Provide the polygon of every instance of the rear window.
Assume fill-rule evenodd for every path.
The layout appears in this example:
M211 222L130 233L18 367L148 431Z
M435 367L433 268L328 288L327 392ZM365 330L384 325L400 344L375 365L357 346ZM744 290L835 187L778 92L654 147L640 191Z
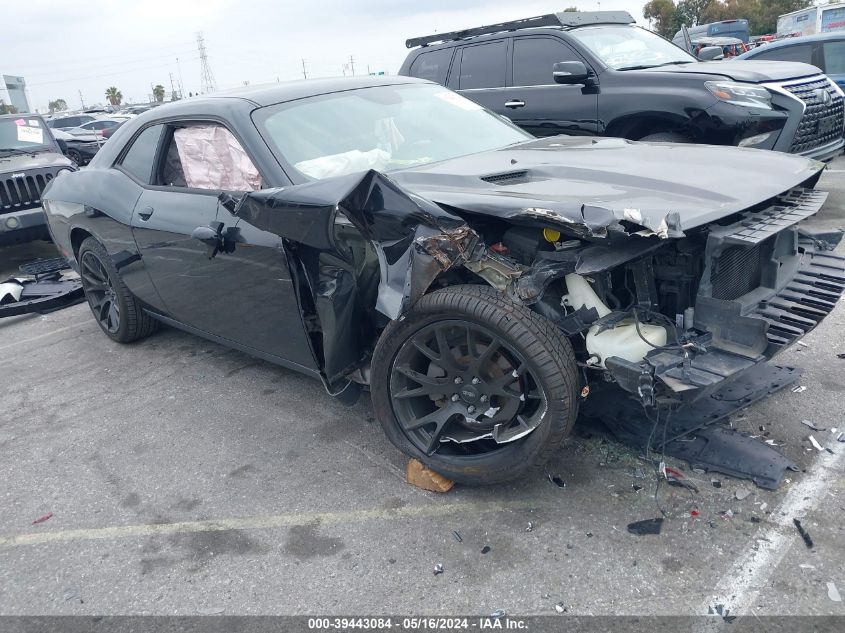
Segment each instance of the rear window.
M158 144L163 129L163 125L154 125L144 130L134 141L120 163L122 168L142 183L149 184L151 180L152 170Z
M506 56L507 46L504 40L472 46L463 48L460 68L459 89L475 89L501 87L505 86Z
M801 44L803 45L784 46L771 49L763 52L753 58L759 60L768 60L798 62L812 64L812 45L808 44Z
M446 48L423 53L417 56L411 65L409 72L411 76L433 81L441 84L445 84L447 74L454 48Z

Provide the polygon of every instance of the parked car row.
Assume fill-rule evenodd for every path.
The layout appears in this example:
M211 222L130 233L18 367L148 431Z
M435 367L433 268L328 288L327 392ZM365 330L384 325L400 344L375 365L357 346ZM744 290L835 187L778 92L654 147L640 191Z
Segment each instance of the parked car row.
M162 322L322 380L328 394L351 404L368 388L375 415L394 446L455 481L480 485L517 478L552 456L573 426L582 398L634 402L657 422L748 375L810 331L834 309L845 287L845 259L830 253L842 239L842 231L814 231L802 222L822 209L827 195L814 189L827 160L843 150L843 93L814 66L783 62L702 62L617 12L561 14L412 39L402 75L299 81L194 98L159 107L124 123L84 169L56 176L42 195L50 232L63 257L79 272L92 314L106 336L123 344L148 336Z

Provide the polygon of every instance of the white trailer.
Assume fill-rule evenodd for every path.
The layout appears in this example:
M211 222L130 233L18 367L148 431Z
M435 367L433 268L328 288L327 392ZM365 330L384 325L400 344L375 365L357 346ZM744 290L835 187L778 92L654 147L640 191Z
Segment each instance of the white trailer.
M845 2L807 8L779 16L777 24L777 33L778 37L793 36L801 36L834 31L845 30Z

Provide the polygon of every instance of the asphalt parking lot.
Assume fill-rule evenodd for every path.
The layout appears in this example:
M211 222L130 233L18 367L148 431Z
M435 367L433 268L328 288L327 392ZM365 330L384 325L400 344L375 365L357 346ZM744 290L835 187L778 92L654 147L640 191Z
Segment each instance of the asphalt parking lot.
M802 418L826 428L845 427L845 341L845 310L841 306L816 330L777 361L805 368L802 393L785 390L734 418L733 425L749 433L766 433L803 468L773 493L729 477L688 472L701 493L661 486L658 499L670 516L659 536L633 536L625 530L629 522L660 516L654 499L655 479L631 450L598 437L575 434L547 467L567 484L558 488L542 472L512 485L484 488L457 487L441 496L404 483L405 458L385 440L366 400L348 409L327 396L318 382L169 328L130 347L115 344L102 335L85 304L48 315L17 317L0 322L0 372L4 386L0 422L0 614L487 614L500 608L513 615L555 614L558 602L571 614L705 614L711 605L724 604L734 613L765 615L845 614L845 604L830 599L828 582L845 594L845 448L828 430L813 434L832 454L812 448ZM832 192L826 207L813 222L818 227L845 227L845 159L837 160L823 178L821 188ZM0 251L0 270L7 274L33 253L51 255L50 245ZM798 516L815 543L806 547L791 521ZM752 490L748 497L736 499L740 488ZM445 573L431 573L438 562Z

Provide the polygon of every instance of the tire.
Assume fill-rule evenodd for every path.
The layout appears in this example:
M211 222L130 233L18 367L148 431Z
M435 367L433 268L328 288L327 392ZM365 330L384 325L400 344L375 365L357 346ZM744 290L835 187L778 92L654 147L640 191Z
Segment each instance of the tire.
M371 394L375 413L390 441L401 451L456 482L473 485L493 484L517 478L548 460L570 432L577 416L578 370L570 342L552 323L525 307L515 304L489 286L461 285L445 288L424 296L402 320L391 322L382 334L375 348L372 365ZM435 407L432 415L466 405L465 394L474 389L480 392L489 386L507 379L518 384L517 389L507 389L508 396L490 395L481 407L490 407L474 421L456 413L444 424L450 433L480 434L483 430L480 425L493 423L486 416L493 410L493 418L514 419L531 415L530 407L535 407L533 417L540 422L526 435L507 443L486 439L463 443L435 440L439 424L430 432L425 427L408 431L415 423L403 425L415 407ZM473 376L478 366L466 373L491 350L489 368L503 374L467 380L462 387L451 387L449 372L437 379L419 372L412 374L425 380L441 380L426 395L417 395L413 387L396 390L408 380L403 358L412 358L420 350L419 341L433 335L441 358L438 330L456 333L457 349L463 349L459 336L462 329L466 330L466 355L457 357L458 371ZM500 367L507 367L519 365L523 372L517 379ZM459 390L460 394L430 395L434 389ZM441 371L438 363L432 360L428 364L428 375ZM432 346L423 343L425 359L431 359ZM426 436L433 449L424 451ZM472 422L480 427L466 428ZM479 343L486 339L479 354ZM514 401L519 409L513 414Z
M650 134L638 140L642 142L664 142L677 143L690 144L694 142L692 139L682 134L674 132L661 132Z
M93 237L88 237L81 244L77 257L86 298L97 323L108 337L119 343L129 343L147 336L157 329L157 322L142 311L140 303L124 284L111 258L102 244Z
M82 156L77 150L69 149L66 154L67 157L79 166L82 166L83 162Z

